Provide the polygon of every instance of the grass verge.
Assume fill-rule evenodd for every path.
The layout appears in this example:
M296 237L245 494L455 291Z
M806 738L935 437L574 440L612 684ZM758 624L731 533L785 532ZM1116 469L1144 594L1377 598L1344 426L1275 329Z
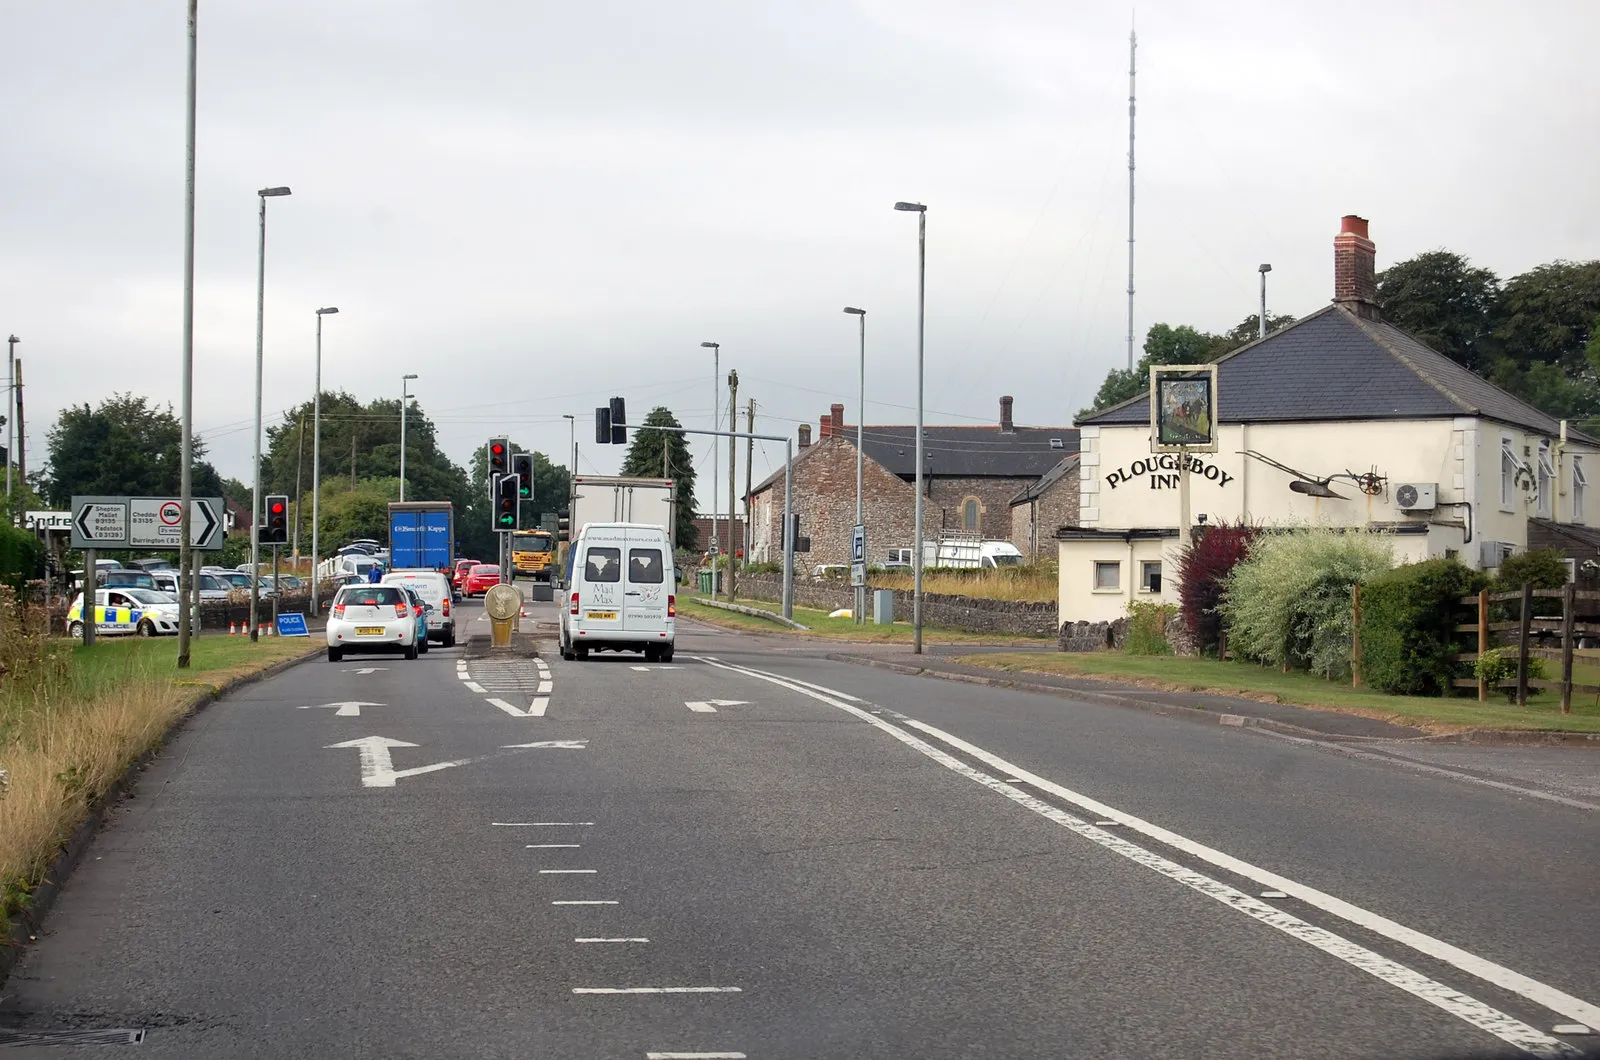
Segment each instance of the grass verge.
M8 771L8 785L0 804L0 929L7 930L61 846L88 811L137 756L159 743L174 722L201 696L236 678L307 653L314 644L300 638L270 639L253 644L247 639L209 636L192 641L190 670L176 670L176 639L106 638L90 649L63 639L32 638L28 645L8 641L14 663L0 679L0 765Z
M1441 733L1477 729L1600 732L1600 697L1574 698L1571 714L1561 715L1556 694L1546 690L1521 709L1506 703L1503 696L1481 704L1476 699L1393 696L1338 684L1301 672L1285 673L1253 664L1202 658L1128 655L1106 652L1045 654L1000 653L965 656L955 661L1012 673L1034 673L1096 678L1176 691L1203 691L1360 715Z
M909 621L899 621L890 626L867 624L858 627L851 618L830 618L828 612L797 606L793 608L794 620L810 627L810 632L803 633L767 619L703 605L690 598L678 597L677 606L679 615L726 627L766 633L781 633L802 637L810 636L858 642L893 643L912 641L912 628ZM1000 644L1036 644L1048 642L1048 638L1030 638L994 635L984 635L925 626L923 640L942 643ZM742 599L735 602L780 613L781 605L768 601Z

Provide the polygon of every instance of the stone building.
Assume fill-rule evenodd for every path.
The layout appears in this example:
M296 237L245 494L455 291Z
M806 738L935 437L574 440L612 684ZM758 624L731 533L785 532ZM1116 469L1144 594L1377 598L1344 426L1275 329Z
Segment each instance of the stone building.
M1054 471L1057 475L1036 501L1023 502L1041 526L1054 517L1064 520L1039 532L1040 540L1050 541L1056 528L1075 519L1077 477L1061 473L1062 465L1076 452L1078 433L1074 428L1017 426L1013 419L1013 398L1001 397L999 419L993 426L924 426L924 536L929 541L956 534L1011 541L1028 555L1033 530L1017 541L1016 500ZM794 506L800 517L800 536L811 544L800 565L849 563L855 518L856 426L845 422L843 404L835 404L819 420L815 442L808 425L801 425L793 472ZM868 425L863 428L863 500L869 563L910 562L914 541L915 479L915 426ZM780 560L784 476L781 469L752 489L752 561Z

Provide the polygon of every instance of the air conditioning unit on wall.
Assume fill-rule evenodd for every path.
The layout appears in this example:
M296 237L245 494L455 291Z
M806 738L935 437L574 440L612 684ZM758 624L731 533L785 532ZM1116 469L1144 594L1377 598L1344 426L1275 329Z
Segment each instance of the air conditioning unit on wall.
M1396 488L1395 499L1397 508L1402 511L1430 511L1437 508L1437 483L1403 483Z

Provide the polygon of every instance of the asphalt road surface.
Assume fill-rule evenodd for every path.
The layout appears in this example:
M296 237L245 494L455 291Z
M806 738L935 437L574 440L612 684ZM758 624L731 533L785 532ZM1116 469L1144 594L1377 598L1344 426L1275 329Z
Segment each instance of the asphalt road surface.
M142 1044L24 1049L50 1056L491 1058L1454 1057L1600 1055L1600 998L1600 804L1569 778L1600 770L1600 754L1553 749L1555 785L1529 760L1526 783L1483 783L1466 749L1428 764L1052 697L907 676L826 660L818 649L684 624L673 666L615 654L567 664L554 651L502 660L436 648L415 662L379 657L310 662L238 692L200 714L155 762L94 844L6 987L0 1025L29 1032L142 1032ZM470 631L488 632L470 604L457 612Z

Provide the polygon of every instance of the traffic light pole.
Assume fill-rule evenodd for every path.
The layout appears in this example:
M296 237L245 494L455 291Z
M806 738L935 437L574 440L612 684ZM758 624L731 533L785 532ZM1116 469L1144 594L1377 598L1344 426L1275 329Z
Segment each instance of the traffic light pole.
M767 440L785 443L785 462L784 507L782 523L783 572L782 613L786 619L792 619L794 563L794 539L792 519L792 481L793 441L791 437L740 432L651 425L632 428L639 431L658 431L667 433L690 434L734 439Z
M276 542L273 546L273 575L274 583L273 606L273 616L274 630L276 629L279 610L279 602L281 595L281 588L279 568L280 547Z

